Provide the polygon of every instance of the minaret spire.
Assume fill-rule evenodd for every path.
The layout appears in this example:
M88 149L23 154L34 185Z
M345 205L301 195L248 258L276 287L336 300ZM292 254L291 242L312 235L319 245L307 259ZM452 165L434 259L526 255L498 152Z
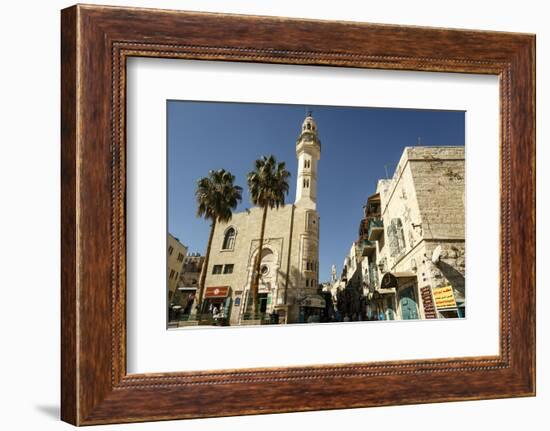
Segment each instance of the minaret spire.
M298 161L298 168L296 198L296 205L306 208L316 210L317 188L317 165L320 158L321 144L318 135L317 125L310 109L307 109L305 118L302 124L301 132L297 140L296 147L296 153Z

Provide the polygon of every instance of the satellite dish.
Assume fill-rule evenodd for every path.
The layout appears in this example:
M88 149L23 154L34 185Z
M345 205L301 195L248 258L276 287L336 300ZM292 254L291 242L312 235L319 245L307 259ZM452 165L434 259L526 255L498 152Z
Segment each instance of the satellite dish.
M434 250L432 254L432 259L431 257L432 263L436 264L439 262L441 255L442 249L441 245L438 245Z

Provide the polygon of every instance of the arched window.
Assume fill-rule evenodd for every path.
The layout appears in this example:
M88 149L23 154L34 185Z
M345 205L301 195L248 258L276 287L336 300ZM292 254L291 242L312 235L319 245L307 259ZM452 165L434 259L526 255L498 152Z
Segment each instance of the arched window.
M226 231L224 239L222 248L225 250L233 249L235 244L236 233L235 229L232 227Z

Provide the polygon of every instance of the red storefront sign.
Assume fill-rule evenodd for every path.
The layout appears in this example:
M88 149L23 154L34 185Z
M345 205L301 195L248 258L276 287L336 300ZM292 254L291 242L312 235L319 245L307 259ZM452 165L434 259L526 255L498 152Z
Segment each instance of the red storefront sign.
M228 296L229 292L229 286L218 286L216 287L207 287L205 293L204 297L207 298L223 298Z

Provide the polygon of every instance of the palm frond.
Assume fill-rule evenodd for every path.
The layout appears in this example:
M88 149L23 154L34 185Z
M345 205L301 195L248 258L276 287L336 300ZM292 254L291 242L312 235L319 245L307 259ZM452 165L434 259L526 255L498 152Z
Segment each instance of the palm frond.
M250 172L247 176L247 181L249 188L249 193L253 204L261 207L278 208L285 205L285 195L288 194L289 188L288 180L290 177L290 173L286 168L285 162L277 162L274 155L268 155L256 160L254 164L255 170Z
M236 177L229 172L223 169L209 171L208 176L198 179L195 194L197 205L197 217L203 217L206 219L220 221L228 221L232 218L232 213L242 199L242 188L234 184Z

